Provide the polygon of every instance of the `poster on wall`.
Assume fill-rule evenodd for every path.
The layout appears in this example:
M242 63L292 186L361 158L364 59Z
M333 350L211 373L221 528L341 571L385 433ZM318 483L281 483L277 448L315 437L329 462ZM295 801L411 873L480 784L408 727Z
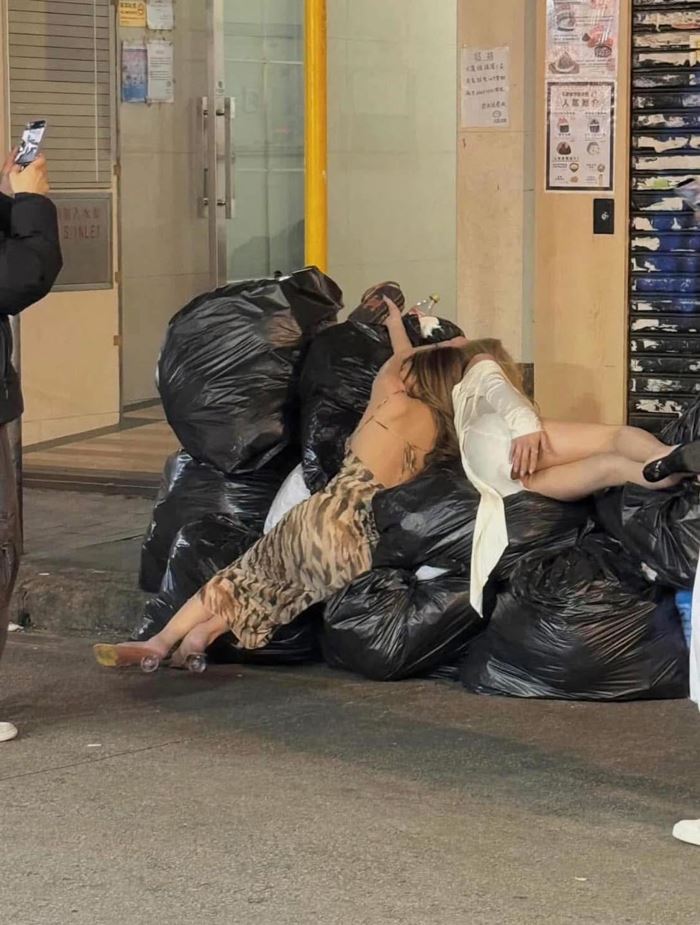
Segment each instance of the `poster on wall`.
M501 47L486 49L463 47L461 54L461 124L463 128L509 127L510 72L509 67L510 51L509 47Z
M612 191L614 178L614 121L615 85L614 81L573 82L547 81L547 97L546 190L551 191Z
M174 64L173 43L169 41L156 40L147 42L147 64L148 86L147 97L149 102L158 103L172 103L174 99Z
M615 79L617 75L619 51L620 0L547 0L547 26L546 69L548 78L580 80L594 80Z
M119 0L119 24L121 27L146 28L146 4L145 0Z
M121 100L125 103L145 103L147 98L147 58L146 47L142 42L128 41L123 41L121 59Z
M174 30L174 15L173 0L148 0L147 11L147 22L148 28L155 31Z

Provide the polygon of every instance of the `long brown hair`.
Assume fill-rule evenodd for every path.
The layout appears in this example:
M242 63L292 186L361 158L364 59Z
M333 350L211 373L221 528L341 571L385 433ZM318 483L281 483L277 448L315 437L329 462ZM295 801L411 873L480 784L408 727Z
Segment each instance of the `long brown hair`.
M450 462L460 457L460 446L454 423L453 389L463 378L471 361L477 356L488 355L498 363L507 379L520 391L524 393L522 377L519 368L499 339L470 340L464 347L439 347L433 350L418 351L405 361L403 371L406 378L407 395L421 401L431 409L437 431L434 448L426 458L426 466Z

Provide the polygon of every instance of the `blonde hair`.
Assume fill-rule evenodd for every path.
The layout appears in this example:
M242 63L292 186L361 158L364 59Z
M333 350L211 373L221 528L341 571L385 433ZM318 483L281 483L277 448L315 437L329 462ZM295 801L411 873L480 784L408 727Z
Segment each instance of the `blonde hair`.
M523 381L519 368L500 340L490 338L470 341L463 347L439 347L433 350L419 351L406 360L403 367L406 378L407 393L410 397L421 401L431 410L436 428L436 437L434 449L426 458L426 466L452 462L460 457L460 446L454 423L453 389L463 378L470 364L476 357L488 355L496 361L511 384L524 394Z

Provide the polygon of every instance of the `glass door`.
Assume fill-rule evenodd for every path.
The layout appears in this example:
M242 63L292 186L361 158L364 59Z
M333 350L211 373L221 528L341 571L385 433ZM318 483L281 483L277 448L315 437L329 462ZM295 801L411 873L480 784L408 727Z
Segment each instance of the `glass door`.
M219 284L236 279L264 276L296 269L304 264L304 0L209 0L209 52L207 96L200 103L201 125L204 140L202 214L208 218L210 251L210 275ZM214 100L215 118L210 118L209 99Z

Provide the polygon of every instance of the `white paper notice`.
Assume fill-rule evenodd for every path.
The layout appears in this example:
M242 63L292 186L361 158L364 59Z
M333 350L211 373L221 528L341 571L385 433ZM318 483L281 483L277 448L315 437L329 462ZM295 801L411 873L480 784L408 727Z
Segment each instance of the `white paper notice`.
M148 102L172 103L174 99L174 78L173 74L174 64L173 43L168 41L152 41L147 43L148 71Z
M173 0L148 0L147 13L148 28L152 30L170 30L174 29L174 17Z
M614 118L614 94L615 86L613 82L563 82L548 81L547 86L547 190L578 191L613 190Z
M491 49L464 48L461 54L461 123L463 128L509 127L509 102L510 88L509 65L509 47L499 47Z

